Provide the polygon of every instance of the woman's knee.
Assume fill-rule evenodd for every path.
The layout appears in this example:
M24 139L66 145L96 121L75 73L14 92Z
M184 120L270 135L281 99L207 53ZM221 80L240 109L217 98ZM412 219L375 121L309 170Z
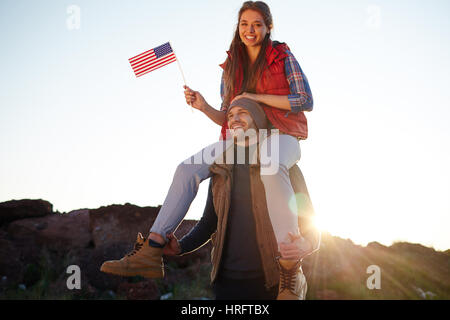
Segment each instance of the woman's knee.
M270 166L266 167L261 166L260 171L260 176L263 183L265 185L277 182L278 181L286 179L286 177L289 178L289 169L284 165L277 162L273 162Z
M299 144L293 137L285 135L278 136L268 138L262 145L260 151L261 174L266 175L283 174L299 161L301 157L301 153Z
M190 164L183 162L177 166L174 177L174 182L182 184L185 186L191 186L195 188L198 188L201 182L206 179L210 176L209 168L210 166L206 164Z

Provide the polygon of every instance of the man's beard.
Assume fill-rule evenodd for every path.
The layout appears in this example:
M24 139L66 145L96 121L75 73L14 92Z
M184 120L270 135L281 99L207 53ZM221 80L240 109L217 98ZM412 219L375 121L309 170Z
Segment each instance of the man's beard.
M237 129L231 129L230 131L234 140L234 142L238 145L244 146L246 145L246 141L248 141L248 145L251 145L258 142L258 132L255 128L250 128L244 131L244 129L243 128L239 128Z

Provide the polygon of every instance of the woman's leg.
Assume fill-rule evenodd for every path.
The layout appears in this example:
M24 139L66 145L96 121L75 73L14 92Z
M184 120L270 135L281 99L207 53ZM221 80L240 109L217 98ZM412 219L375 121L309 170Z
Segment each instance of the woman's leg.
M172 183L167 194L166 198L150 231L150 239L155 240L163 238L164 242L167 242L166 234L174 231L184 218L190 206L196 195L201 182L211 176L209 168L217 157L223 153L233 142L231 139L224 141L219 141L203 149L199 152L179 164L175 172Z
M210 176L209 167L220 154L223 153L229 141L220 141L205 148L179 165L175 173L172 184L167 195L164 203L150 231L150 234L147 241L139 232L134 249L134 250L119 260L110 260L103 263L100 270L107 273L124 276L142 276L150 278L160 278L164 277L164 266L162 257L163 245L167 241L166 234L173 232L185 216L191 203L196 196L200 182L204 180Z
M298 226L297 205L295 194L290 181L289 170L300 158L300 148L297 139L288 135L280 135L276 134L268 137L261 145L261 176L265 189L268 211L276 238L278 245L282 242L291 242L289 232L298 237L300 231ZM279 290L277 300L304 300L307 288L306 280L300 267L301 261L279 258L280 274ZM268 158L272 163L268 166L263 165L269 147L273 154Z
M271 221L277 242L291 242L288 233L290 232L295 235L299 234L298 218L297 213L296 197L289 178L289 170L293 165L299 161L301 155L298 141L295 137L284 134L274 134L265 139L261 144L260 156L261 162L261 178L265 188L268 211Z

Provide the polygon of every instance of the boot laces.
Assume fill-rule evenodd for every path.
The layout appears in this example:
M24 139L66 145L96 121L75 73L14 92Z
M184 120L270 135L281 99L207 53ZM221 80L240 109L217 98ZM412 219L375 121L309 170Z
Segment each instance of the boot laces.
M132 251L127 254L127 256L131 256L137 253L142 247L145 242L146 239L144 238L142 243L136 242L134 245L134 247Z
M296 278L301 262L299 261L295 266L290 269L287 269L283 268L280 264L280 280L281 282L280 287L280 291L287 289L294 293L295 292L296 284Z

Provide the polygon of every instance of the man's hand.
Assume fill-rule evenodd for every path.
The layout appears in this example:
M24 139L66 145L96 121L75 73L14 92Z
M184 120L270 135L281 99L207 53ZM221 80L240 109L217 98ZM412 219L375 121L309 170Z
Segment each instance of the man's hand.
M295 260L299 260L309 254L312 250L312 246L309 241L300 235L295 236L289 231L289 236L292 242L288 243L280 243L280 251L282 259Z
M171 233L166 235L168 241L164 247L163 250L163 254L165 255L172 256L177 255L181 252L181 248L179 244L178 240L173 233Z

